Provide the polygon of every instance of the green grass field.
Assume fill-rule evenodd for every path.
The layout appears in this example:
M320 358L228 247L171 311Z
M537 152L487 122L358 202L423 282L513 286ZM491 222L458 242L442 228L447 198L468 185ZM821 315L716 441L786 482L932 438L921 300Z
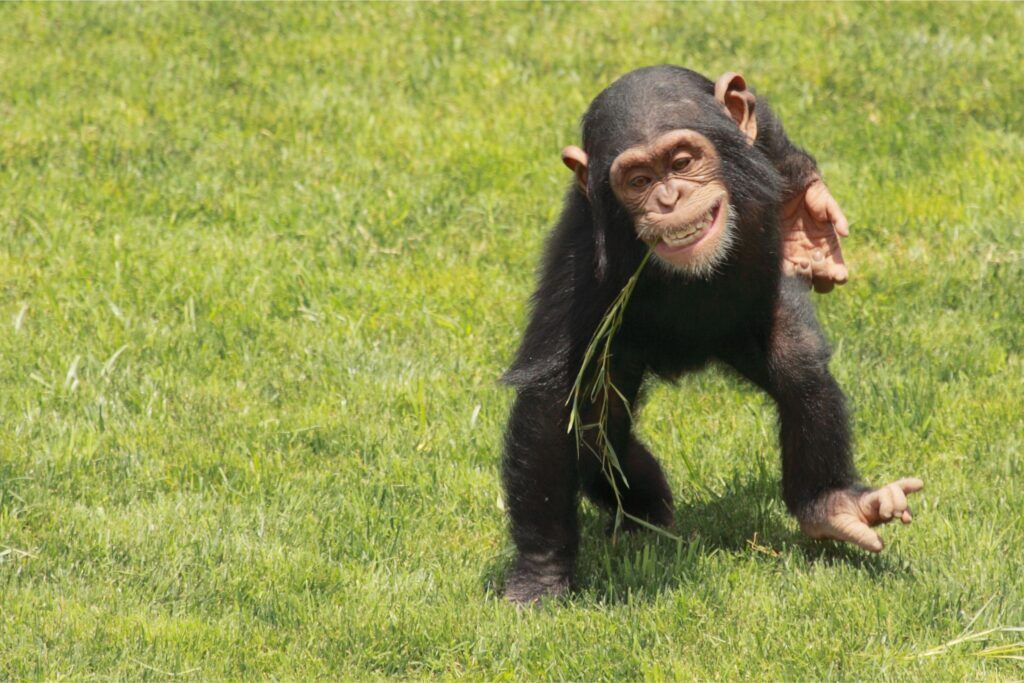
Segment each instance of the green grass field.
M644 679L1021 679L1024 619L1024 58L1024 4L650 5L23 5L0 6L0 679ZM817 304L836 351L832 368L853 404L859 468L871 482L916 474L927 482L910 528L887 528L882 556L804 540L779 499L774 410L767 398L716 370L653 389L639 426L676 488L681 544L649 534L610 544L595 509L585 505L580 588L569 600L521 612L498 598L511 551L499 498L498 459L511 392L496 383L518 344L542 240L557 216L569 175L557 157L563 145L578 142L577 119L599 90L630 68L674 62L712 75L736 69L775 106L794 140L813 151L853 225L845 249L853 280Z

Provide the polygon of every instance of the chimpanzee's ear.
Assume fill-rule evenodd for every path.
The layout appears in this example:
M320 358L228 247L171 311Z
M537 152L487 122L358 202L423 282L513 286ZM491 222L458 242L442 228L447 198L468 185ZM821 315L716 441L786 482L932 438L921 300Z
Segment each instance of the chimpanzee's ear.
M588 156L582 149L576 146L566 146L561 153L562 161L568 168L574 172L578 186L585 195L587 194L588 174Z
M727 72L718 78L715 84L715 97L725 108L747 138L749 143L753 144L757 134L757 126L755 110L756 98L746 87L745 81L742 75L732 72Z

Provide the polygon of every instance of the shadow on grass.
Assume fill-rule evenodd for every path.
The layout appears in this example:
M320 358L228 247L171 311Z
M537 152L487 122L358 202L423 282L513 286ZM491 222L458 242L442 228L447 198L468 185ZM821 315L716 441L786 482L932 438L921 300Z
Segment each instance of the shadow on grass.
M609 604L650 600L665 592L697 585L710 580L723 570L719 557L723 555L794 571L801 567L846 565L877 579L894 573L907 574L910 570L905 564L884 554L872 555L846 544L810 540L801 533L789 516L781 499L777 474L763 467L757 472L737 474L718 492L691 492L691 499L677 501L674 534L682 540L677 541L650 531L621 535L613 540L605 531L607 517L588 504L581 515L581 547L576 576L577 590L568 598L579 605L594 603ZM505 552L492 560L484 570L483 583L487 592L500 597L505 573L511 564L513 553L508 547Z

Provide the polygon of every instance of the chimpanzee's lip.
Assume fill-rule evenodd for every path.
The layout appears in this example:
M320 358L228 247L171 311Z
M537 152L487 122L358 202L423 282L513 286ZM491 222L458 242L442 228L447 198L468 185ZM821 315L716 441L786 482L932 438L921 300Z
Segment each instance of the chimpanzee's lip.
M724 198L720 198L709 210L693 221L684 226L679 227L663 235L654 246L654 252L660 256L671 256L678 257L692 250L701 242L710 235L718 231L724 221L725 212L722 208L724 204Z

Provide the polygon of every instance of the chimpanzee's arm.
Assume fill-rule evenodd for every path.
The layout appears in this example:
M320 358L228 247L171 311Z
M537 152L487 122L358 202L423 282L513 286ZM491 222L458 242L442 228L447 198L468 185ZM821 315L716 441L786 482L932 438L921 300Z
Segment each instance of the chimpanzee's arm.
M790 511L800 518L808 506L827 490L852 488L859 479L852 458L851 438L845 396L828 369L830 351L807 294L792 278L783 278L768 342L766 362L767 388L778 406L783 466L783 496Z
M570 587L578 546L577 505L579 482L572 436L566 432L567 414L563 397L542 389L520 389L513 405L506 432L502 466L502 477L512 537L517 549L516 562L506 582L505 595L514 602L531 603L546 595L559 595Z
M793 278L784 278L768 339L734 347L722 354L724 359L770 394L778 406L782 455L783 497L789 510L799 520L802 530L813 538L829 538L855 543L865 549L878 553L882 548L882 540L870 527L898 519L905 523L912 521L906 495L923 488L923 483L913 478L903 479L876 490L859 484L852 458L850 434L844 396L828 369L829 351L806 292Z
M757 106L757 136L754 145L765 154L784 180L783 201L789 201L802 192L813 182L820 179L820 173L815 159L807 152L790 141L779 119L763 101L758 101Z
M847 220L822 180L814 158L789 140L779 120L766 104L758 103L756 146L770 159L784 180L782 221L783 255L783 269L786 274L799 276L812 282L818 292L829 292L835 284L844 284L849 277L839 243L840 236L849 235Z
M790 512L799 517L803 509L825 490L854 486L858 477L853 464L848 421L843 393L828 370L829 350L806 293L794 278L784 278L770 330L765 330L763 339L756 338L739 341L722 354L724 360L772 396L778 407L783 466L783 497Z

